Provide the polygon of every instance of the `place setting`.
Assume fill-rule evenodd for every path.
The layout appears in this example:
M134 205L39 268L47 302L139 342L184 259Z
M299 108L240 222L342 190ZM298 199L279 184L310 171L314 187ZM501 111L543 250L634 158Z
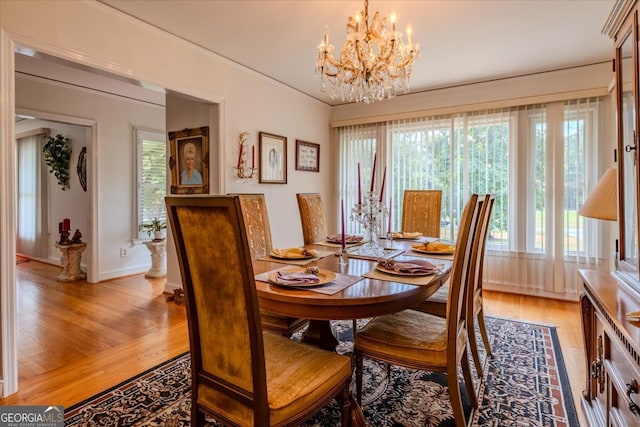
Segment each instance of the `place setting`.
M437 257L441 257L447 259L451 259L455 251L455 245L454 243L441 240L434 240L432 241L416 244L411 245L412 251L417 253L416 255L422 256Z
M427 260L414 258L402 257L402 259L382 259L378 261L374 268L363 276L369 278L413 284L424 285L431 283L433 275L440 273L445 268L445 264L436 264Z
M335 252L329 251L324 251L302 247L294 247L290 248L274 249L267 256L260 258L260 260L283 263L300 265L304 265L310 262L333 254Z
M324 241L316 243L315 244L324 246L333 247L342 247L342 235L343 234L339 233L328 235ZM364 237L359 235L355 235L345 234L344 239L344 244L350 247L359 245L367 242Z
M255 279L285 288L294 289L307 290L328 295L332 295L339 292L363 279L362 277L338 273L323 269L315 266L309 267L285 267L256 275Z

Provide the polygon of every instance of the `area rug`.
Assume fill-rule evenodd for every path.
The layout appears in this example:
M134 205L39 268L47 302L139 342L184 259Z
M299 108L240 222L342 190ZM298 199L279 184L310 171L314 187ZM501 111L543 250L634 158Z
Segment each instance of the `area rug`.
M492 343L493 355L488 358L479 390L479 408L473 411L472 426L578 426L577 416L555 327L487 316L487 325ZM177 427L190 425L190 360L187 352L113 388L65 410L65 426L154 426ZM363 401L362 409L368 426L378 427L425 426L446 427L455 425L449 401L445 374L416 371L394 366L388 378L385 365L365 359ZM337 426L340 419L338 406L333 402L306 423L304 427ZM338 352L350 351L352 334L350 322L334 322L334 329L340 341ZM472 410L465 394L467 418ZM219 426L212 419L208 426ZM355 396L355 379L353 383Z

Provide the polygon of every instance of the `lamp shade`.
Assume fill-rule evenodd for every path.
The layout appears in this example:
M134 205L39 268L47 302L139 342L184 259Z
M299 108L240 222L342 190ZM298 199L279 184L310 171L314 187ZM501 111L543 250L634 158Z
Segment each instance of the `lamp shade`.
M578 212L579 215L592 218L615 221L617 220L617 170L610 167L600 179Z

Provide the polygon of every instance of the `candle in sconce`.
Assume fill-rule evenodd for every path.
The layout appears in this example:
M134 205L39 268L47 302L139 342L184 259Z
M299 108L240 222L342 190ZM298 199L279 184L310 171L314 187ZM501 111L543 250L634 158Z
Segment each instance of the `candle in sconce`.
M376 163L376 153L374 153L374 157L373 161L371 179L370 188L370 192L373 192L374 190L375 177Z
M239 153L238 160L237 168L239 169L241 168L241 164L243 151L243 143L240 143Z
M63 231L69 231L70 229L70 219L66 218L63 221Z
M344 199L341 199L341 245L343 252L345 249L346 244L345 233L345 222L344 203Z
M383 176L379 200L381 203L383 200L383 196L385 187L386 175L386 165L383 174Z
M255 146L252 146L252 161L251 168L254 169L255 167Z
M63 230L63 222L59 222L59 232L60 234Z
M361 191L361 181L360 168L360 164L358 161L357 167L358 185L358 204L360 205L362 204Z

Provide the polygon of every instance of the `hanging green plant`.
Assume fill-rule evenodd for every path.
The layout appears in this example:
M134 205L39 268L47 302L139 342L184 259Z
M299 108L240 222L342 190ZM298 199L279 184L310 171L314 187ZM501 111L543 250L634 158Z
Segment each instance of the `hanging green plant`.
M49 172L54 174L63 191L70 188L70 179L69 168L71 156L71 149L68 138L58 134L55 137L45 136L48 142L44 145L43 150L44 158L47 165L50 169Z

